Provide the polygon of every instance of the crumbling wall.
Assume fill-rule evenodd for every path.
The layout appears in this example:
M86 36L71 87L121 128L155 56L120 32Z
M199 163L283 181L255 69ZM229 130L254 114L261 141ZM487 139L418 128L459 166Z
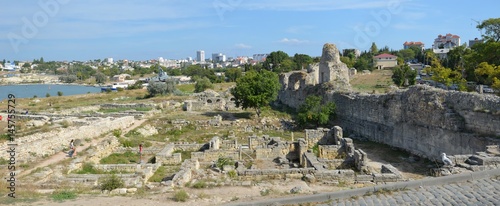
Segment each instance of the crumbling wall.
M61 151L64 149L69 148L69 143L71 139L78 139L83 140L87 138L91 139L99 136L107 132L117 129L123 129L128 127L134 123L134 117L130 116L115 118L104 118L93 121L89 125L56 129L52 131L44 133L39 133L15 139L17 144L16 149L16 160L23 162L31 162L42 156L49 156ZM11 142L5 142L0 145L0 149L7 152L7 144ZM78 145L76 145L77 151L78 153ZM4 155L4 159L8 159Z

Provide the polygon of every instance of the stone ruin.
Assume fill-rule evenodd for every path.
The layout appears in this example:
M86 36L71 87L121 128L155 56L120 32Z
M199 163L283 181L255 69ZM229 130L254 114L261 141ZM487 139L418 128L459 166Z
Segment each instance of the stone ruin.
M280 83L282 87L278 94L278 99L290 101L285 104L294 107L298 107L305 99L308 95L316 93L324 87L338 91L349 92L351 87L349 82L350 76L350 70L347 65L340 61L340 56L339 51L334 44L328 44L328 43L323 46L322 56L319 63L313 64L308 66L307 70L296 71L280 74Z
M222 111L233 110L237 109L233 96L228 92L219 93L212 90L206 90L206 91L196 94L197 99L193 100L188 100L184 101L183 110L186 111Z
M482 152L476 152L476 154L446 156L453 162L454 166L444 166L431 169L431 175L436 176L447 176L452 174L456 174L468 171L474 171L472 172L496 169L500 168L500 150L499 145L491 145L486 147L486 150Z

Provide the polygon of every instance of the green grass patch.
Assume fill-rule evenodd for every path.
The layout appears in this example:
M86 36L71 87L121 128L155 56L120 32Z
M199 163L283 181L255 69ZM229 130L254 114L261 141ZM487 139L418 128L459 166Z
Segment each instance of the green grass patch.
M61 202L65 200L76 199L77 195L75 192L71 191L56 191L52 193L51 198L55 201Z
M174 200L178 202L186 202L189 198L189 196L187 192L183 190L179 190L181 191L177 191L174 195Z
M116 153L109 155L109 156L102 159L100 161L101 164L125 164L136 163L139 161L140 157L141 156L137 153L129 151L128 151L124 153Z
M185 93L194 93L195 88L195 84L178 84L180 85L176 85L176 88L181 91Z
M81 170L76 171L75 173L78 174L102 174L103 172L103 171L96 169L93 164L89 163L84 163L81 169Z
M184 162L184 160L192 158L191 157L191 153L195 151L176 150L172 153L181 153L182 162Z

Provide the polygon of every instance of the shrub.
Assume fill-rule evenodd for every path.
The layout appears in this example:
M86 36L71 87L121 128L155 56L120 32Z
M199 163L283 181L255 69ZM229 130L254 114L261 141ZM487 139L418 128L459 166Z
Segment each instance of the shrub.
M232 170L228 172L228 176L233 179L237 177L238 175L236 171L237 170Z
M124 88L118 87L117 90L119 92L124 91Z
M104 177L99 179L100 185L100 189L102 190L106 190L111 191L115 189L124 187L124 183L122 179L114 174Z
M203 188L207 188L207 183L204 181L197 181L196 183L191 186L194 188L199 189Z
M49 97L52 96L48 93L47 92L45 96L47 97Z
M59 96L63 96L63 92L62 91L58 91L57 94Z
M210 80L206 77L204 77L202 78L197 80L195 85L195 89L194 92L197 93L205 91L205 90L211 88L212 90L214 86L213 85Z
M77 195L75 192L69 191L54 191L51 196L54 201L61 201L65 200L74 199L78 196Z
M178 202L186 202L189 198L189 196L187 192L183 190L181 190L177 192L174 195L174 200Z
M175 90L175 82L171 80L167 80L165 83L157 82L150 82L147 88L149 95L149 97L159 96L169 94L174 92Z
M216 163L216 166L221 169L223 169L223 166L226 165L233 165L235 164L234 160L230 159L232 158L223 157L219 157Z
M122 132L122 131L118 129L114 129L116 130L113 130L113 135L118 138L121 136Z

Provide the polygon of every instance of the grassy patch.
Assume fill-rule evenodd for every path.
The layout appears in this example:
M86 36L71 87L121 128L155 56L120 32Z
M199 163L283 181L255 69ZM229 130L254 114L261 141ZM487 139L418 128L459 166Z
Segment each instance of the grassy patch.
M81 170L76 171L75 173L78 174L101 174L104 172L102 171L97 169L90 163L84 163L81 169Z
M148 181L151 182L159 182L163 181L164 178L167 177L174 175L179 169L179 166L160 166L156 171L153 176L150 177Z
M111 191L115 189L124 187L124 183L122 179L114 174L104 177L99 179L100 184L100 189L102 190L106 190Z
M181 91L185 93L194 93L195 88L195 84L178 84L180 85L176 85L176 88Z
M174 195L174 200L178 202L186 202L189 198L189 196L187 192L183 190L179 190L181 191L177 191Z
M378 93L385 93L386 89L391 85L393 85L391 77L393 72L390 70L375 70L368 74L363 74L359 71L350 82L354 90L360 92L372 93L374 90Z
M65 200L76 199L77 195L75 192L70 191L66 191L62 190L64 191L56 191L52 193L51 198L55 201L61 202Z
M141 156L137 153L129 151L128 151L124 153L116 153L109 155L109 156L102 159L100 161L101 164L125 164L136 163L139 161L140 157Z
M181 158L183 163L184 161L184 160L192 158L191 157L191 153L195 151L176 150L172 153L181 153Z

